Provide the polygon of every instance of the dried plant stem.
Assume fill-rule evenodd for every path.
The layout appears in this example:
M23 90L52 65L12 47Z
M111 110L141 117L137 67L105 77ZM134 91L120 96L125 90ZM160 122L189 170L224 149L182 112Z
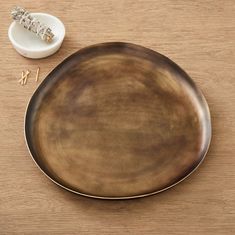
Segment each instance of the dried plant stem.
M28 69L26 72L26 75L24 79L24 85L27 84L28 76L30 73L30 71Z
M18 81L21 85L25 85L27 82L28 76L30 73L30 72L28 69L24 74L24 70L23 72L22 70L21 77Z
M18 81L20 84L22 81L22 79L23 81L25 76L24 71L22 71L21 76L21 77Z
M36 81L37 82L39 78L40 67L38 67L36 74L35 82Z

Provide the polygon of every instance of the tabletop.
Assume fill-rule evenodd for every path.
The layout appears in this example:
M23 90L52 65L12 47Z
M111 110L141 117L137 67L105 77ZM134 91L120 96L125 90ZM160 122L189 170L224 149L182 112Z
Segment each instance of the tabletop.
M0 234L129 234L221 234L235 234L235 93L235 82L234 78L235 66L235 2L231 0L198 0L194 1L176 0L83 0L51 1L47 0L35 1L24 0L20 1L8 0L0 3L0 49L1 53L0 62L0 121L1 125L0 138ZM55 185L42 174L32 160L27 149L24 138L24 115L27 104L31 96L39 84L54 67L75 51L92 44L112 41L121 41L139 44L157 51L167 56L185 69L205 95L211 111L213 135L209 151L202 165L188 178L176 186L160 194L140 199L116 201L109 201L87 198L73 194L62 189ZM66 28L66 36L63 44L59 52L47 58L38 60L27 59L19 55L12 47L7 35L7 31L11 22L10 11L16 5L22 6L33 12L45 12L56 16L62 20ZM21 86L17 81L21 75L21 71L29 69L34 77L38 67L41 68L38 84L30 77L26 86Z

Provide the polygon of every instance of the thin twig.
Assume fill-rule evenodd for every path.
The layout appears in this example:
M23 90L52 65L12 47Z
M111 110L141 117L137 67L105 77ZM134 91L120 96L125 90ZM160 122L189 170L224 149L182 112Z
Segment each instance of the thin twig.
M28 69L26 72L26 77L25 75L23 84L26 85L27 84L28 76L30 73L30 71Z
M24 75L24 71L22 71L21 76L21 78L17 81L20 83L23 81L26 75L25 73Z
M39 77L40 67L38 67L36 74L35 82L36 81L37 82Z

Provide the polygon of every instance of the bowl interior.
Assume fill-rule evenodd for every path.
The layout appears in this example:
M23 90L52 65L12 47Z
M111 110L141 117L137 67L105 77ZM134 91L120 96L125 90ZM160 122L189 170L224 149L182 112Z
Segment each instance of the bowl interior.
M39 13L32 13L32 15L36 17L39 21L49 26L54 34L55 35L51 43L48 43L42 40L35 34L25 29L18 23L14 23L11 29L10 33L15 44L23 49L32 51L45 50L52 48L56 46L63 41L64 36L65 34L65 30L63 25L61 21L55 17L52 16L47 14Z

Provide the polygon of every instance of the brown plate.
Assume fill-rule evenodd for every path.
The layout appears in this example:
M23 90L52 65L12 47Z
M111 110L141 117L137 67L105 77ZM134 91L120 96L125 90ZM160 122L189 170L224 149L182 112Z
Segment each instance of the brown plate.
M49 74L36 91L29 102L25 119L25 134L28 147L34 160L41 169L53 182L66 189L75 193L96 198L115 199L134 198L153 194L165 190L181 181L193 171L203 159L207 151L211 137L211 124L208 106L202 94L187 74L178 66L165 56L144 47L126 43L104 43L85 48L72 55L60 64Z

